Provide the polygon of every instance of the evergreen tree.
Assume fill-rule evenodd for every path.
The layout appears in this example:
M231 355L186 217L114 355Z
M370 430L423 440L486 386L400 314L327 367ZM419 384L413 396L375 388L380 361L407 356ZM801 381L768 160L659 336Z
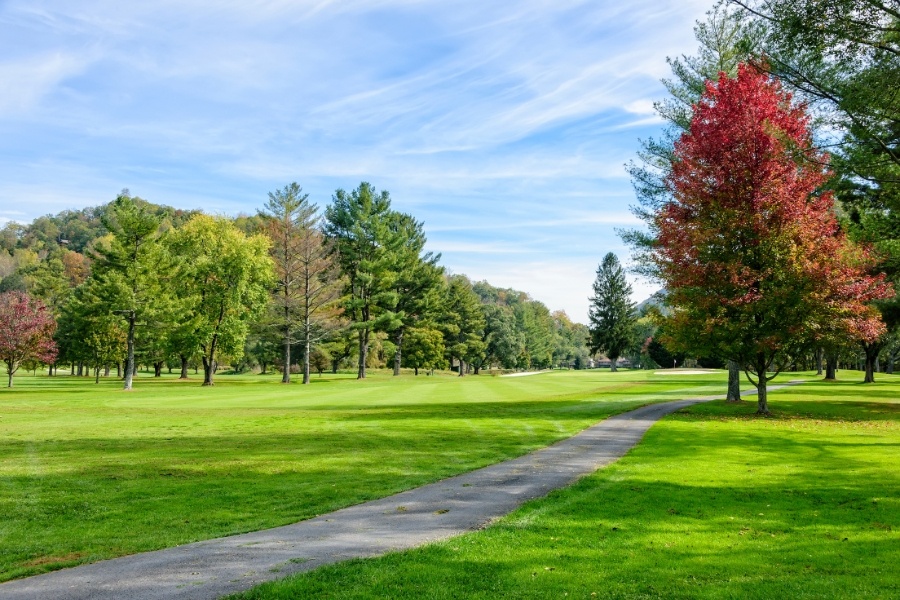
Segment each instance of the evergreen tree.
M317 207L308 201L308 196L297 183L293 182L282 189L268 194L268 200L260 214L264 220L264 229L272 242L270 252L274 264L276 280L276 288L273 294L273 307L275 311L275 324L282 332L283 363L282 383L290 383L291 347L295 341L294 336L296 328L297 312L302 302L302 266L298 257L303 240L315 226Z
M468 279L463 276L457 275L449 277L444 315L440 321L444 333L446 350L451 363L455 357L459 362L459 377L466 375L467 364L479 363L484 357L486 346L484 339L485 322L479 298Z
M632 341L634 327L636 320L635 305L630 298L632 288L625 278L625 274L615 254L608 253L598 268L589 307L590 353L603 352L610 359L612 372L616 371L616 362Z
M397 325L390 333L390 338L395 347L393 370L395 376L400 374L405 333L412 328L421 328L426 326L436 318L441 308L444 269L437 264L441 255L423 251L426 241L422 224L409 215L401 213L393 213L390 227L402 242L395 256L393 286L396 302L392 308L397 318Z
M325 211L324 233L331 243L345 281L344 315L352 322L351 327L357 332L358 350L358 379L365 378L367 360L373 332L394 330L401 324L393 309L397 303L395 284L397 274L395 270L396 256L404 241L391 227L392 213L389 194L385 191L379 193L366 181L349 193L341 189L336 191L331 205Z
M155 320L154 314L164 309L167 304L165 289L161 286L159 277L161 250L159 242L160 228L164 215L154 214L144 202L130 196L125 189L108 208L101 219L104 226L111 234L95 245L95 260L92 275L101 289L96 293L103 301L108 312L124 317L127 323L126 343L127 347L124 389L132 390L132 380L135 368L135 341L138 326Z

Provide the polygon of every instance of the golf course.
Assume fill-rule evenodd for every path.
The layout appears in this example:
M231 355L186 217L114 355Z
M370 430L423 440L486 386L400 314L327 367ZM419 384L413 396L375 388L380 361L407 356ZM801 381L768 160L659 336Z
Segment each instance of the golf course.
M99 560L292 523L519 456L568 437L609 416L652 403L724 393L726 372L662 376L653 371L551 371L531 377L392 376L383 371L357 382L351 374L316 377L311 386L279 385L275 376L222 376L214 389L168 377L138 376L134 391L124 393L115 379L95 385L87 378L24 376L0 397L0 553L0 578L9 580ZM900 377L881 375L877 384L858 385L858 373L846 371L838 382L824 382L812 373L787 373L772 383L806 380L803 384L771 392L772 417L755 417L753 397L739 403L712 402L684 409L659 421L627 457L570 487L530 503L487 529L415 550L325 567L249 591L245 598L364 597L624 597L678 597L893 597L900 591L893 568L900 556L900 476L895 469L900 433Z

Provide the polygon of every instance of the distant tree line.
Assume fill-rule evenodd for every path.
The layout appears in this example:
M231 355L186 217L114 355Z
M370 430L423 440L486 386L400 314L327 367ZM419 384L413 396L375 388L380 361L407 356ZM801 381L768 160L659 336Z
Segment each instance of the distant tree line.
M295 182L271 193L257 214L228 218L154 204L124 192L104 206L44 216L27 225L9 222L0 231L0 296L9 306L27 306L40 317L42 342L8 360L9 382L18 366L44 364L52 376L61 364L77 376L118 376L129 390L139 365L152 368L156 376L176 368L183 379L203 368L203 385L213 385L221 364L238 371L279 369L286 384L296 372L308 384L311 373L353 367L359 379L372 367L391 367L395 376L408 367L416 373L451 368L463 375L494 369L582 368L588 364L588 329L520 292L446 273L437 254L427 251L423 223L392 208L389 194L364 182L351 191L338 190L322 212Z

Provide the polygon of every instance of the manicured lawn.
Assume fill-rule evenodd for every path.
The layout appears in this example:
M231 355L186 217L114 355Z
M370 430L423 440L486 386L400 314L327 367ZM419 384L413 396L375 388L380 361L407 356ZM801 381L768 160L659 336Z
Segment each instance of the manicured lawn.
M725 375L661 377L639 372L556 372L522 378L428 376L392 378L382 373L360 383L347 376L315 378L313 386L282 386L276 376L218 376L216 388L200 388L198 379L188 382L140 377L131 393L121 392L119 382L67 377L17 376L13 390L0 389L0 581L105 558L289 523L513 457L570 435L608 415L652 402L721 392Z
M877 385L817 382L771 393L772 419L753 417L753 404L728 405L722 402L696 406L669 417L654 426L640 445L620 462L542 500L532 502L490 528L412 551L335 565L262 586L240 597L244 600L302 598L730 598L739 599L900 598L900 377L880 376ZM843 372L840 377L857 379L855 372Z

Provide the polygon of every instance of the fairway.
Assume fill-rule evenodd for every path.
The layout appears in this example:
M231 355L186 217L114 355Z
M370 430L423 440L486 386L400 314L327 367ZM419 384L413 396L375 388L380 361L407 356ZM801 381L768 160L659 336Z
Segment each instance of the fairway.
M659 421L625 458L570 487L530 503L490 528L415 550L326 567L263 586L238 597L244 600L282 600L307 597L353 599L374 598L709 598L760 599L777 598L900 598L900 506L897 458L900 453L900 377L879 375L879 384L811 381L803 385L771 393L772 419L752 416L754 402L731 404L716 402L689 407ZM843 372L842 377L854 380L859 373Z
M315 378L313 386L280 385L276 376L219 376L216 388L200 388L198 380L140 377L133 392L121 392L119 381L37 376L18 376L15 388L0 393L0 547L0 577L4 580L86 562L289 523L514 457L573 434L604 417L648 403L722 392L725 374L656 379L646 372L611 372L595 371L549 373L526 378L428 376L394 378L379 373L362 382L346 376Z

